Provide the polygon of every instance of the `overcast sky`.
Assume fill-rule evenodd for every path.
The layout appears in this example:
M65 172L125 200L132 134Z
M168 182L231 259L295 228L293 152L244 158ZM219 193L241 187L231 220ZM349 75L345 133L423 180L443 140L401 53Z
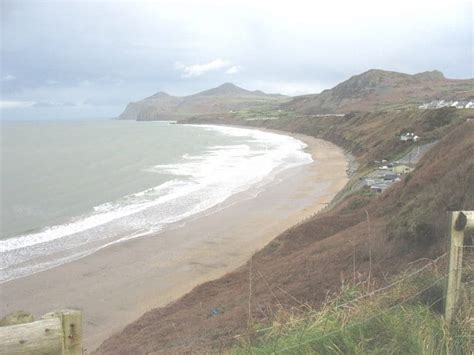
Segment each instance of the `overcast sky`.
M118 115L127 103L163 91L176 95L186 95L230 81L247 89L256 89L293 95L318 92L363 71L374 68L414 73L438 68L449 78L473 78L473 22L471 1L336 1L262 0L214 1L41 1L1 0L1 110L3 118L83 118L109 117Z

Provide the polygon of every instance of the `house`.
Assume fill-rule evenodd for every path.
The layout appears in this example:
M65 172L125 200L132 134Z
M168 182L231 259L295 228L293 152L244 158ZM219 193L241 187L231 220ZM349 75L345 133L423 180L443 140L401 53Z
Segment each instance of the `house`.
M423 105L418 106L419 109L438 109L444 107L455 107L458 109L466 109L471 108L474 106L474 102L465 100L456 101L450 100L434 100L430 102L422 104Z
M386 183L383 179L375 177L371 178L369 177L364 179L363 178L364 184L365 186L370 187L374 185L382 184L386 184L387 182Z
M400 136L400 140L403 141L414 141L414 142L418 141L420 137L416 135L412 132L408 132L410 133L405 133Z
M386 181L393 181L397 179L398 178L399 178L397 174L385 174L383 178Z
M393 173L398 174L406 174L412 171L414 169L408 166L409 165L399 164L401 165L397 165L392 168Z
M469 107L465 107L468 105L468 101L460 101L455 103L455 107L458 109L462 109L467 108Z
M375 184L376 182L376 180L374 179L373 179L368 178L364 179L364 185L369 187Z
M371 192L376 193L383 193L386 189L390 187L390 184L385 183L381 183L379 184L375 184L371 186L370 187Z

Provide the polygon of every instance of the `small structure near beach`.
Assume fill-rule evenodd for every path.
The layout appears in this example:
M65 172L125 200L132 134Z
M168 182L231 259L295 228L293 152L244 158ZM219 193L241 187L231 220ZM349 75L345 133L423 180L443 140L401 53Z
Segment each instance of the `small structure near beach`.
M405 133L400 136L400 140L403 141L411 141L415 142L419 140L420 137L416 135L412 132L407 132L409 133Z
M388 188L392 185L388 183L377 183L379 184L375 184L371 186L370 187L370 191L374 193L382 193Z
M423 104L418 107L420 109L437 109L445 107L454 107L458 109L469 109L474 108L474 101L470 100L447 100L441 99L443 100L435 100Z
M395 166L392 168L393 173L398 174L406 174L412 171L414 169L404 164L400 164Z
M397 181L395 180L399 179L399 176L397 174L393 174L389 173L384 175L383 180L388 181Z

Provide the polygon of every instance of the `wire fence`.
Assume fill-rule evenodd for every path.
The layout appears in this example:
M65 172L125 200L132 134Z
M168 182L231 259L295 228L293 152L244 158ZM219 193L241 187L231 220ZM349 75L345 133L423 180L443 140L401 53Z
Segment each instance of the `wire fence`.
M362 300L376 295L389 290L402 283L414 277L424 271L435 265L440 261L448 255L445 253L433 260L424 258L423 260L429 260L424 266L406 275L387 285L372 291L364 294L349 301L339 304L335 305L332 309L337 310L343 308L348 307ZM237 340L242 338L251 336L270 331L275 327L273 325L268 327L262 328L241 334L234 337ZM288 327L302 322L307 321L307 318L301 318L285 323ZM421 260L422 259L415 261L411 264ZM434 286L429 286L428 289L432 287ZM303 304L302 301L298 303ZM446 274L442 277L445 278Z
M436 271L446 260L449 253L445 253L434 259L423 258L416 260L410 263L410 267L405 271L405 275L384 286L363 294L348 301L339 304L335 303L329 306L332 310L336 310L352 306L365 299L383 294L425 272L432 271ZM394 305L389 306L382 311L363 320L349 325L315 338L306 340L291 347L275 350L275 353L280 353L298 348L312 343L317 341L371 321L409 302L431 288L437 286L442 285L442 281L445 281L447 275L443 273L438 279L409 296L405 298L400 302ZM295 326L313 321L318 312L313 310L305 303L299 300L289 292L278 286L272 286L263 274L258 269L254 268L253 282L257 282L257 277L259 277L277 302L281 304L278 296L276 293L277 290L293 300L302 307L307 307L311 315L286 322L282 325L289 327ZM262 335L273 330L277 331L275 325L248 331L226 340L220 335L215 337L220 339L215 341L214 349L219 349L223 351L228 348L230 344L239 345L245 344L245 341L249 341L249 346L252 346L251 341L252 337ZM463 262L463 270L470 271L465 273L471 275L464 282L466 285L474 284L474 245L466 245ZM205 330L202 335L194 338L195 341L201 341L205 342L209 340L209 335ZM445 297L443 296L431 302L434 304L443 301ZM419 268L413 270L413 266L422 262L425 264ZM332 301L337 303L337 299ZM303 331L306 328L302 326Z
M386 314L394 309L403 305L414 299L420 295L424 292L432 288L441 281L446 279L447 275L445 275L434 282L420 290L414 294L406 298L402 301L385 309L385 310L369 317L363 320L338 329L334 331L325 334L321 336L310 339L304 342L299 343L293 346L283 348L276 351L273 353L281 353L290 350L298 348L321 340L332 335L335 335L339 333L358 326L362 325L375 319L381 316ZM444 296L438 298L432 303L434 304L444 299Z
M462 248L464 249L463 256L462 271L463 269L462 277L463 283L469 285L473 283L474 283L474 245L464 245Z
M413 261L408 265L412 265L405 271L405 275L397 279L389 284L366 293L348 301L338 304L333 303L332 310L337 310L343 308L347 308L365 299L378 295L391 290L397 286L402 284L427 271L437 271L440 265L442 265L448 255L447 252L434 259L423 258ZM265 285L278 303L281 303L276 292L277 290L293 300L301 306L310 310L310 316L289 321L284 323L285 326L291 327L305 322L309 323L317 313L313 310L305 303L299 300L281 287L273 286L258 269L254 268L253 282L257 282L256 276L260 277ZM388 307L381 312L371 316L359 322L350 324L333 332L326 333L320 338L322 339L365 323L375 319L398 307L400 307L412 300L431 288L440 285L447 275L444 274L436 280L409 297L404 298L401 302ZM275 329L275 325L266 327L248 331L237 336L233 336L231 340L224 340L219 336L220 340L215 343L215 348L223 350L228 348L230 343L235 345L242 344L242 341L247 340L250 342L251 337L262 335ZM463 268L468 276L464 283L467 285L474 284L474 245L464 245L465 250L463 262ZM319 340L318 338L314 338L301 343L297 346L290 348L280 349L274 353L279 353L297 348ZM204 334L194 339L199 341L199 339L204 341L209 338L209 334ZM413 265L422 262L426 263L420 268L413 270ZM444 296L432 301L433 304L443 301L445 297Z
M389 284L364 294L346 302L334 305L331 309L335 310L348 307L364 299L374 296L391 289L414 277L431 268L436 269L437 265L444 260L448 253L444 253L435 259L424 258L413 261L411 265L421 262L426 262L423 266L411 272L412 267L406 270L409 273ZM246 337L250 338L270 331L276 327L269 325L268 327L256 329L225 339L221 334L210 337L215 339L211 341L212 347L220 353L232 346L239 345ZM266 278L258 269L254 268L254 273L253 282L256 282L255 274L257 275L265 282L263 282L275 299L279 300L273 289L277 289L288 297L292 299L301 306L306 306L314 316L317 312L282 288L277 286L273 288ZM204 328L200 336L193 336L194 343L208 343L210 336L209 331ZM290 326L296 325L303 322L307 322L315 318L309 317L302 318L286 322L285 325ZM188 341L182 335L177 337L175 345L184 344ZM363 321L366 322L380 315L375 315ZM390 309L399 306L394 304ZM410 299L415 297L418 295L413 295ZM324 335L325 337L330 335L329 333ZM425 288L429 289L432 285Z
M273 353L304 352L303 347L317 346L317 342L327 338L377 320L378 318L415 300L416 304L423 299L423 306L443 305L445 300L444 287L447 280L447 266L449 253L445 253L434 259L423 258L409 263L402 276L383 286L375 289L371 283L361 283L362 287L350 295L349 301L342 297L328 297L320 310L313 309L310 305L279 285L270 282L263 272L253 265L248 279L249 285L247 290L243 291L249 299L245 303L246 313L248 312L247 331L235 336L235 330L226 331L222 330L210 333L204 329L200 336L193 337L193 341L212 348L219 353L235 349L251 353L258 350L258 346L270 344L270 349L275 341ZM463 245L462 282L466 289L474 290L474 245ZM258 309L253 293L258 289L266 291L272 300L263 311ZM326 314L341 318L341 327L334 329L335 325L330 323L326 326L324 318ZM252 330L258 319L275 320L275 324ZM429 299L425 299L423 293L437 287ZM310 338L313 328L319 326L318 336ZM318 270L311 270L303 275L309 279L313 273L318 273ZM254 315L260 311L263 317L259 318ZM341 309L345 311L337 314L333 311ZM371 297L380 296L372 303ZM183 344L190 340L182 338ZM426 272L426 282L418 282L425 279ZM276 313L272 307L278 308ZM417 277L415 282L409 282ZM407 288L404 283L410 283Z
M434 259L423 258L410 263L408 268L402 276L382 287L360 294L356 297L341 303L341 298L328 299L321 311L318 312L283 288L273 284L266 278L264 274L253 265L253 274L249 281L255 284L249 290L249 300L252 296L253 289L257 283L261 282L260 287L265 287L278 304L283 307L281 301L292 300L304 310L306 316L258 329L253 329L249 327L247 331L231 338L231 334L224 334L217 332L211 337L206 331L193 340L204 343L208 343L210 339L214 337L214 349L220 349L219 352L224 351L235 345L240 346L244 352L248 346L249 353L253 351L252 347L266 341L271 345L271 341L277 341L290 332L294 332L293 345L278 349L276 343L274 353L285 353L306 346L342 332L347 331L375 320L400 307L405 305L432 288L441 286L447 278L444 267L447 266L447 252ZM382 302L390 301L386 308L361 320L353 317L358 308L350 309L351 305L357 307L358 303L366 299L386 293L428 271L432 271L436 279L423 287L415 287L395 289L396 295L401 296L397 299L396 304L391 304L395 297L382 299ZM328 329L327 333L311 338L307 338L306 331L327 310L331 311L348 308L350 312L341 317L351 316L342 322L346 325L332 331L324 326L322 332ZM463 248L463 284L467 287L474 285L474 245L465 245L458 248ZM438 297L438 291L430 301L431 305L424 303L429 306L445 301L445 295ZM414 267L423 263L419 269ZM274 312L269 307L269 313ZM352 318L352 322L347 320ZM380 309L378 305L376 309Z
M446 280L447 273L429 285L419 290L414 294L391 306L382 311L363 320L348 325L314 338L308 339L303 342L299 341L297 344L273 351L275 354L280 353L287 352L291 350L300 349L301 347L310 345L323 339L362 325L386 314L396 308L400 307L416 298L425 292L439 284L442 281ZM389 289L418 274L434 263L447 255L447 252L430 263L400 279L386 286L373 291L344 304L338 306L341 307L350 304L362 299ZM465 245L459 248L462 248L468 250L463 260L463 269L465 272L465 276L469 278L474 278L474 253L470 252L474 249L474 245ZM444 300L445 296L444 295L434 300L429 306L433 305ZM465 282L465 284L470 284L474 283L474 280ZM303 334L299 338L301 341ZM305 328L301 331L304 332Z

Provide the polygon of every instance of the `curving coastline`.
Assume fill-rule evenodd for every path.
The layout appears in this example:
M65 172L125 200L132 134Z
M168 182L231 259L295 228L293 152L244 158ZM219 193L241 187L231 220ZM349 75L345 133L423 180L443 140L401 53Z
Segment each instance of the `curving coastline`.
M231 198L214 211L191 219L156 238L150 237L113 245L97 253L53 269L3 284L1 288L2 303L0 313L7 313L21 308L37 314L64 307L74 307L82 309L85 315L85 345L91 351L106 338L124 327L149 309L162 306L178 298L199 284L219 277L243 264L252 254L261 248L283 231L324 207L347 182L346 169L347 163L343 151L331 143L308 136L292 134L292 136L305 142L315 161L311 164L285 171L262 190L250 189ZM277 132L289 136L288 132Z

